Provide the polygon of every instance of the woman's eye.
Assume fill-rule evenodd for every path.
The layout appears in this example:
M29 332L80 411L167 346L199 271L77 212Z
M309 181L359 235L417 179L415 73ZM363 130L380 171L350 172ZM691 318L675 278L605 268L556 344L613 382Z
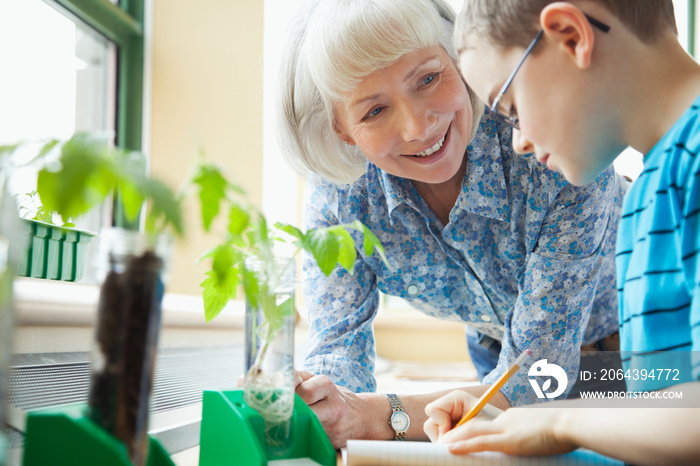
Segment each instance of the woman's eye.
M374 117L380 114L383 109L383 107L377 107L368 112L367 115L363 118L365 119Z
M420 85L423 86L431 84L436 78L437 77L437 73L433 74L432 74L426 77L421 81Z

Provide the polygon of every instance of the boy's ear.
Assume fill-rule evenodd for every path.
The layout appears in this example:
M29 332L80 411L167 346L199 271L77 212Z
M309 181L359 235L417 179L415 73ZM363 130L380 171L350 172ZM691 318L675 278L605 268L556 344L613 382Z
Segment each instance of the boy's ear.
M595 38L592 27L585 15L579 8L569 2L555 2L547 5L540 14L540 24L547 39L554 42L566 54L571 58L580 69L585 69L590 66Z

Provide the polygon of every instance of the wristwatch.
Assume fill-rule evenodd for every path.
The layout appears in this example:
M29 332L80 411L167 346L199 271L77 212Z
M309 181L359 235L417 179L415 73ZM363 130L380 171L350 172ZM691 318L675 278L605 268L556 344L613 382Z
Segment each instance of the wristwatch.
M404 410L401 402L399 398L396 394L386 394L387 397L392 409L392 413L390 418L389 423L395 433L394 440L400 441L404 440L408 429L410 425L410 419L408 415Z

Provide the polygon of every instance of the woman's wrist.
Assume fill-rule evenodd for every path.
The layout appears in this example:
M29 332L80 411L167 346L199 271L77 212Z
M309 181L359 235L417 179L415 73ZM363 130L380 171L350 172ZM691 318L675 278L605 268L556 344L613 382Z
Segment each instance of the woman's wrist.
M389 403L385 394L381 393L362 393L357 395L361 403L360 412L363 419L362 439L373 440L393 440L394 436L394 432L389 423L392 411Z

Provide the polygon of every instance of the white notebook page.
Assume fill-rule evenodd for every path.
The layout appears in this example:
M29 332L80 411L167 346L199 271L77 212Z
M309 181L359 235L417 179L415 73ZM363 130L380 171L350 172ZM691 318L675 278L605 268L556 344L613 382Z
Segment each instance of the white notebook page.
M447 445L425 442L348 440L346 466L485 466L489 465L548 466L619 465L623 465L623 462L603 456L589 450L580 449L569 454L545 457L528 457L510 456L493 452L482 452L469 455L452 455L447 449Z

